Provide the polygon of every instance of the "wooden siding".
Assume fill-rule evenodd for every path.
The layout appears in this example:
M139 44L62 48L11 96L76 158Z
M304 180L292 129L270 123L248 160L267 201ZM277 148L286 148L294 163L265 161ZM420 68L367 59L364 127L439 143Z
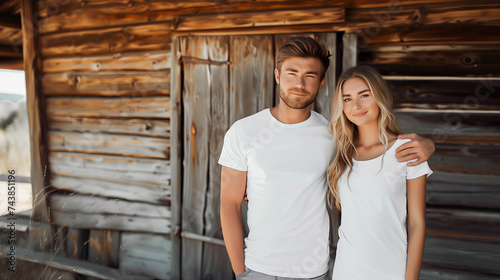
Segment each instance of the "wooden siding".
M221 144L220 132L236 120L260 109L271 106L274 98L261 94L274 90L273 78L266 82L259 77L272 70L277 39L272 34L315 33L322 41L341 46L339 39L317 32L347 32L360 41L346 40L338 51L358 59L344 63L346 67L356 62L375 67L390 81L398 98L395 107L404 129L433 137L438 144L436 153L430 162L436 173L430 177L427 191L428 215L428 234L422 279L494 279L500 272L494 264L499 262L497 243L498 225L498 148L499 86L500 6L494 1L419 0L385 1L248 0L236 1L121 1L39 0L38 6L35 38L27 38L36 46L25 45L26 70L33 67L27 87L39 88L39 95L33 95L33 120L42 122L32 130L35 135L47 135L47 143L40 137L33 138L41 148L34 162L47 163L53 189L60 192L47 200L54 206L53 216L64 260L58 257L53 260L62 268L68 268L67 258L96 261L99 268L108 265L116 270L104 271L91 265L95 273L83 268L74 273L111 279L116 272L129 271L139 278L180 279L181 272L178 268L180 225L189 225L189 219L207 222L191 226L190 230L218 239L217 184L218 165L214 163ZM238 36L229 37L229 58L223 58L224 49L213 46L192 56L208 63L190 63L184 59L181 70L177 61L180 49L172 50L173 36L209 35L259 35L260 41ZM192 270L182 272L185 278L202 276L226 277L229 270L224 248L198 241L183 241L194 245L191 253L199 253ZM215 79L204 79L210 97L201 85L190 84L189 95L181 97L181 77L174 77L181 71L208 73ZM179 175L183 152L187 160L184 169L200 182L192 195L180 186L186 184ZM328 98L321 97L314 107L326 115L329 110ZM33 239L43 236L43 229L33 229ZM199 101L212 110L198 112ZM60 205L65 196L73 202L72 206ZM161 251L172 250L172 259L167 259ZM161 257L159 263L147 258L143 259L146 255ZM45 170L42 163L37 170L40 178ZM335 80L330 80L327 87L331 94ZM31 259L41 262L42 256L32 254ZM262 87L254 87L254 83L264 83Z

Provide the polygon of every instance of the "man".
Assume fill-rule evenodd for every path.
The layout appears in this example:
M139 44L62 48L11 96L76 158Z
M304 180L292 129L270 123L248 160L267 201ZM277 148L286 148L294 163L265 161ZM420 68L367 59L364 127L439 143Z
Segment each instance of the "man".
M237 279L326 279L329 259L329 222L326 204L326 170L330 159L332 138L328 131L328 120L310 109L320 89L325 85L325 73L329 65L329 53L326 48L310 37L292 37L285 42L279 50L275 78L280 87L280 100L278 105L271 109L267 109L235 122L226 134L219 162L222 166L221 183L221 223L227 251ZM400 148L406 150L395 155L399 158L403 156L405 161L418 158L414 164L427 160L434 149L433 141L416 136L407 136L417 139ZM249 235L244 241L241 213L241 203L246 190L248 197L248 217Z

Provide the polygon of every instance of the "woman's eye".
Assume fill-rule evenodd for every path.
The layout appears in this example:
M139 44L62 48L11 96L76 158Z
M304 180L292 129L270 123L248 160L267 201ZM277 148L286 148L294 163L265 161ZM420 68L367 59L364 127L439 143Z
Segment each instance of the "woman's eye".
M368 94L364 94L363 96L362 94L362 98L365 98L370 96Z
M344 102L347 102L351 100L350 98L346 98L345 100L344 98Z

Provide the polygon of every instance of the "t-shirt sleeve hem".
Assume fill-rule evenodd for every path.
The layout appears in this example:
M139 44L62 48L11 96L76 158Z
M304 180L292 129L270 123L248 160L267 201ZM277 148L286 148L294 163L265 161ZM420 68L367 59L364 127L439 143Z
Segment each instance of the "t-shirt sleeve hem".
M417 175L413 174L412 176L407 176L407 178L405 179L409 180L421 177L421 176L426 175L426 177L428 177L433 173L432 170L429 169L427 172L424 172L420 174L415 174Z
M231 168L236 170L243 171L247 171L247 167L246 166L242 166L232 163L230 163L220 160L219 159L218 163L223 166Z

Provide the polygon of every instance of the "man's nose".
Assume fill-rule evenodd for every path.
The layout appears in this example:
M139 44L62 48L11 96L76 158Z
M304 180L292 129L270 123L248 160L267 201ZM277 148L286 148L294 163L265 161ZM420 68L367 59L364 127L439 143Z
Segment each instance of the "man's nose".
M297 77L297 78L295 86L297 88L304 89L305 87L305 83L303 78L301 77Z

